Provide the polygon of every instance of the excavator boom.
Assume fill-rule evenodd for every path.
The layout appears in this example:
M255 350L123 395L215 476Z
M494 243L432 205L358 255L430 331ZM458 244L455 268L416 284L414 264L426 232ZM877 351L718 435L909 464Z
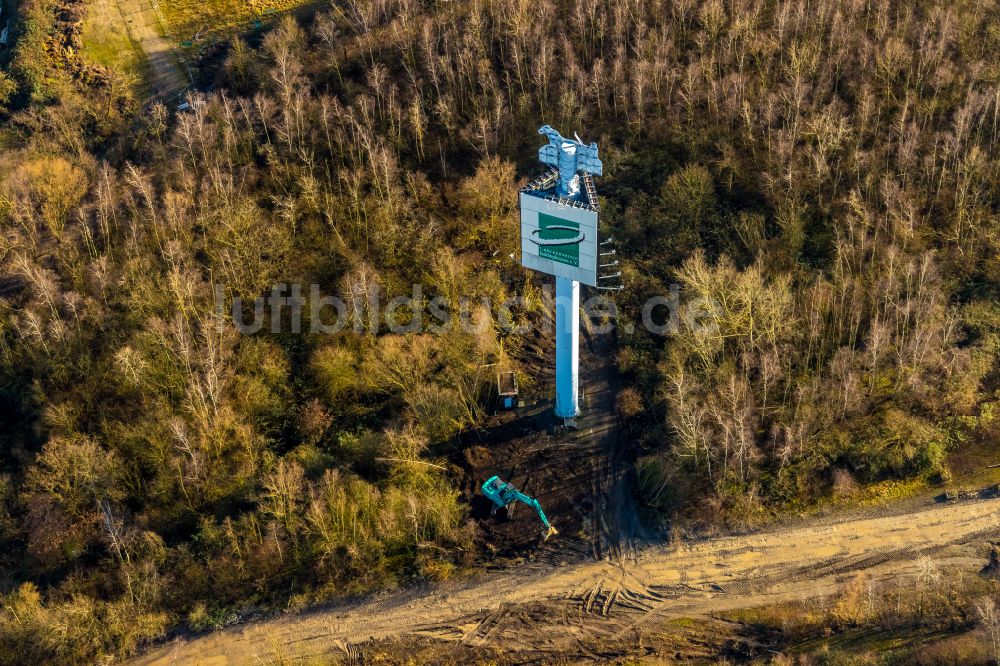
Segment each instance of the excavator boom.
M503 481L496 474L482 485L482 492L487 497L499 508L506 507L513 502L517 501L532 507L537 513L545 528L545 540L551 536L558 533L555 527L551 525L538 500L525 494L510 484Z

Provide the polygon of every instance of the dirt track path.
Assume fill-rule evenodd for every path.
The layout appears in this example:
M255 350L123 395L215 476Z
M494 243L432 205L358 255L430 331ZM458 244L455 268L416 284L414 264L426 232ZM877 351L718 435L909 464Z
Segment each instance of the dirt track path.
M149 67L150 76L148 81L153 98L164 100L178 96L190 83L187 71L166 35L166 29L162 21L157 0L115 0L121 17L132 41L141 48Z
M615 402L618 387L614 361L615 345L611 333L592 334L585 325L582 338L585 349L581 355L581 385L584 392L582 410L587 415L578 420L582 427L578 435L579 442L592 442L597 454L590 458L598 468L594 470L593 511L592 524L588 532L591 537L595 559L614 559L633 558L638 547L647 537L638 519L633 496L635 465L629 457L628 445L621 436Z
M833 592L856 572L865 571L877 578L886 578L915 570L921 557L931 557L940 565L975 571L984 563L975 553L985 540L1000 536L1000 500L981 500L928 508L905 515L842 521L820 521L813 525L702 541L673 548L648 548L616 561L585 562L540 570L510 570L436 587L220 631L192 641L178 640L137 660L136 664L239 664L272 663L280 653L282 659L350 656L353 643L402 636L424 636L471 645L501 644L506 649L531 651L540 655L565 654L584 636L618 638L635 634L667 618L692 617L775 602L821 596Z

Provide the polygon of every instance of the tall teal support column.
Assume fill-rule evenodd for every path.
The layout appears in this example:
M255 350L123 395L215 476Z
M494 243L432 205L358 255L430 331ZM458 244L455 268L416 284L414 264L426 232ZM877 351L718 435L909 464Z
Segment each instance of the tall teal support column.
M546 186L522 191L522 265L556 276L555 342L556 346L556 395L554 411L558 417L571 418L579 414L580 281L597 288L598 226L596 199L592 184L586 186L587 192L581 192L581 184L593 183L579 174L601 175L603 168L596 143L584 144L579 138L567 139L546 124L538 132L547 137L548 143L539 149L539 160L557 171L554 190L550 176Z
M580 301L580 282L556 276L556 388L555 415L564 418L572 418L579 414L578 394L579 390L579 323Z
M557 275L556 280L556 385L555 414L562 418L571 418L579 415L579 328L580 282ZM558 160L559 178L555 192L560 198L575 199L580 194L576 142L565 140L555 132L559 147ZM540 133L545 133L543 127Z

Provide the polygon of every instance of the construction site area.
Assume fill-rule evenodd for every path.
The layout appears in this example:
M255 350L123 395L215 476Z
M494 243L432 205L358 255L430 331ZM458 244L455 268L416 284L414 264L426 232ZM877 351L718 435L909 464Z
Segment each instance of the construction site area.
M230 665L242 664L485 663L710 663L724 656L739 662L780 658L789 646L777 635L762 635L751 619L756 608L812 608L832 602L862 579L869 586L912 586L931 566L937 585L950 590L979 579L1000 534L1000 501L993 486L945 498L919 497L899 504L854 510L827 517L796 518L758 532L674 540L643 530L633 503L629 442L621 440L613 404L614 373L606 353L607 337L584 335L585 347L581 354L581 405L586 408L575 429L565 431L551 414L551 402L499 414L456 463L465 471L464 495L481 530L479 540L485 564L472 576L392 593L384 593L231 627L203 637L178 637L130 663L154 666L173 664ZM477 487L494 472L538 498L560 533L548 539L529 506L491 517L490 504ZM906 647L934 637L901 632L896 642ZM870 630L857 630L844 641L872 642Z
M842 644L863 654L912 650L940 632L940 626L922 622L928 604L955 618L968 610L953 600L991 588L1000 573L998 484L932 498L918 493L903 502L840 509L837 518L800 514L745 533L688 534L644 526L638 506L637 447L623 429L613 331L596 332L589 318L580 319L580 284L596 292L624 290L615 240L598 225L600 206L592 177L604 173L596 144L568 138L546 125L538 130L550 141L539 149L539 160L551 170L520 190L522 266L555 279L555 298L544 304L544 321L521 339L522 366L533 370L523 395L514 372L498 372L494 415L432 451L447 459L476 530L471 570L451 581L430 583L228 628L205 637L178 637L133 663L144 665L286 663L446 663L712 662L721 659L784 663L839 627ZM971 630L952 618L952 630L959 638ZM917 623L906 614L917 597Z
M660 0L333 0L0 0L0 609L0 663L244 666L346 664L732 664L788 666L1000 666L1000 71L1000 15L983 3Z

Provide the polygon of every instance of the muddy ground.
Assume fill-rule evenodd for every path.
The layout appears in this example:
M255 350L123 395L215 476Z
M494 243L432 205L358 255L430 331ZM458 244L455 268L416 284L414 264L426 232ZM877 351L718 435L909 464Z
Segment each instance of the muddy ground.
M524 350L530 366L548 370L534 379L534 388L523 397L525 405L517 410L497 413L486 428L466 434L451 460L463 470L462 493L481 529L484 554L508 565L513 558L568 562L583 558L599 559L632 551L645 535L638 521L630 487L634 466L633 452L619 438L618 420L614 408L616 385L611 334L593 335L585 331L582 336L580 396L583 415L576 420L576 429L568 428L552 414L552 392L554 356L551 340L540 334ZM537 499L560 534L545 544L541 522L530 507L517 503L491 516L492 503L480 494L479 485L495 474Z
M932 558L938 569L969 577L978 573L988 559L990 544L1000 536L1000 500L993 498L927 505L909 514L847 520L825 519L798 527L637 549L630 557L553 563L538 560L473 577L343 604L240 627L233 627L193 640L177 640L135 661L139 664L225 664L405 662L418 653L420 663L465 663L483 660L504 663L574 663L646 656L659 661L707 658L740 631L723 619L728 613L745 608L830 597L861 572L878 582L917 574L923 558Z
M831 596L861 571L876 581L914 574L922 558L933 558L938 568L969 576L978 573L989 556L989 542L1000 538L1000 501L993 492L971 493L952 502L922 501L885 510L811 518L749 534L671 543L644 532L637 519L631 491L632 451L619 438L614 406L615 383L610 339L585 334L581 360L584 415L575 431L554 434L545 400L495 419L491 427L455 448L451 460L465 471L464 491L480 521L484 551L494 561L477 576L322 607L306 613L223 630L197 639L180 638L134 661L140 664L413 663L574 663L647 658L654 662L713 659L724 649L745 658L765 656L770 647L747 640L725 615L741 609ZM511 516L489 517L489 503L476 497L478 485L495 472L539 499L561 534L542 544L541 524L529 507L517 506Z

